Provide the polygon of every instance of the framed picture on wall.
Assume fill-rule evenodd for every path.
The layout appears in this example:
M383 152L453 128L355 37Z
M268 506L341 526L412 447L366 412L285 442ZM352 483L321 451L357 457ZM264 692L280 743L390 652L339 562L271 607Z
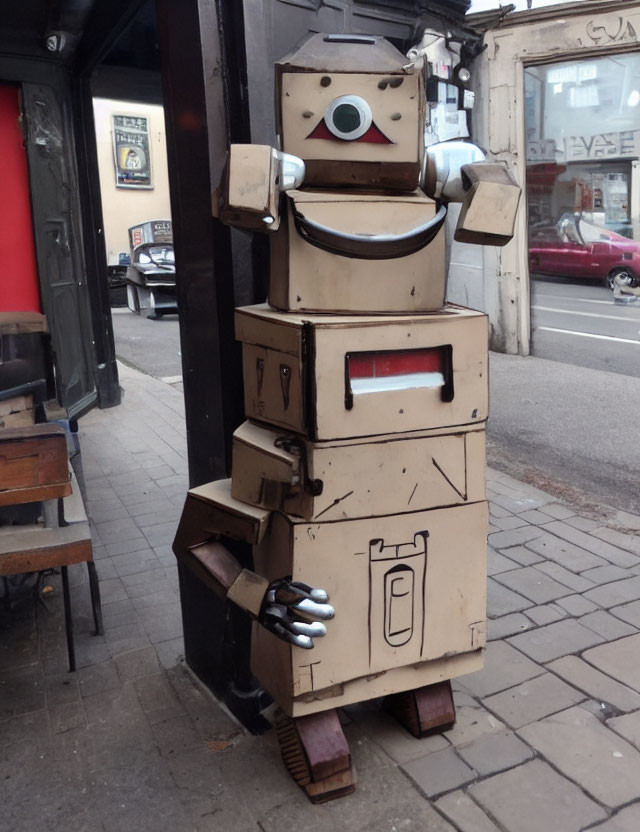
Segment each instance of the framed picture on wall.
M112 129L116 182L116 187L149 189L153 188L148 119L142 116L124 115L113 114L112 119Z

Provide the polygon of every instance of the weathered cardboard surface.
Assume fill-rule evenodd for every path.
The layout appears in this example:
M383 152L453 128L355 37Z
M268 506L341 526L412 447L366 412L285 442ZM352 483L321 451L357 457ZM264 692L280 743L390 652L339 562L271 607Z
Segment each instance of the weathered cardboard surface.
M264 305L236 309L236 336L243 344L245 411L249 418L287 428L319 441L476 424L486 421L488 409L488 389L487 318L483 314L451 305L437 313L420 315L350 316L279 313ZM356 352L418 349L450 346L452 350L453 399L444 402L440 388L424 388L354 395L351 409L347 408L346 354ZM289 369L288 396L282 382L282 367Z
M435 216L435 203L421 192L404 196L378 196L338 192L290 191L285 202L287 214L277 232L271 237L271 258L269 303L278 309L341 312L409 312L438 310L444 305L446 278L443 227L433 241L419 251L401 258L374 260L335 255L305 241L296 230L290 200L294 200L298 210L310 219L343 233L362 234L401 234L426 222Z
M403 75L401 85L393 87L388 84L381 90L379 82L385 78L384 74L344 73L296 73L284 72L281 77L281 137L283 150L306 160L375 161L386 163L402 162L421 163L422 143L422 114L421 77L418 73ZM346 95L357 95L368 103L372 111L373 123L391 143L387 144L324 139L307 138L324 118L326 109L334 99ZM330 79L329 86L323 86L322 81L326 78Z
M227 163L223 204L220 214L220 219L227 224L255 230L267 231L267 226L264 222L265 217L272 217L271 229L275 231L279 223L278 203L279 195L276 185L274 150L269 146L259 145L235 144L230 146Z
M0 400L0 417L4 417L15 413L19 413L26 410L31 410L33 407L33 396L29 394L12 397L4 400Z
M401 515L327 523L297 523L284 515L275 514L269 531L260 545L254 547L255 570L270 581L285 574L327 591L337 614L327 625L327 636L316 640L311 651L284 644L262 628L255 628L252 645L252 671L288 714L307 713L387 693L414 688L435 680L432 662L459 656L476 656L485 643L487 506L480 503ZM467 672L451 664L452 673ZM444 673L440 663L435 675Z
M470 185L460 213L454 237L457 241L485 245L505 245L513 238L515 222L521 190L506 167L500 164L481 163L464 166L463 177Z
M395 75L406 75L407 58L383 36L372 36L366 39L374 42L344 43L325 33L317 33L312 35L275 63L276 77L283 72L324 72L330 69L336 72L383 72Z
M191 489L188 493L173 547L176 552L204 543L213 538L224 536L250 543L258 543L264 535L269 521L270 512L235 500L231 495L231 479L216 481Z
M314 443L246 421L234 432L232 494L238 500L311 520L330 521L417 511L442 506L476 502L484 499L485 432L481 427L462 432L387 435L367 441L356 440L328 443ZM319 483L323 492L315 497L313 492Z

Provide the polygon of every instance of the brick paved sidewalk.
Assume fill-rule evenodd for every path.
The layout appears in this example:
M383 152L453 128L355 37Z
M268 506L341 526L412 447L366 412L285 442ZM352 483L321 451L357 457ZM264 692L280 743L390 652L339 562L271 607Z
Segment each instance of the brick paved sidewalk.
M181 626L175 563L170 547L187 486L182 394L177 388L123 366L124 404L117 409L94 411L80 421L82 455L105 618L105 637L92 637L85 568L72 568L78 672L68 674L58 576L52 576L49 610L0 616L0 826L14 832L46 826L55 830L271 832L329 829L438 832L576 832L591 828L606 832L638 832L640 819L640 517L610 510L592 518L581 516L552 497L498 473L490 471L489 636L485 670L455 681L458 721L452 732L415 741L372 703L345 708L346 730L360 778L357 794L326 806L311 807L283 770L273 732L259 738L248 735L190 676L182 661Z

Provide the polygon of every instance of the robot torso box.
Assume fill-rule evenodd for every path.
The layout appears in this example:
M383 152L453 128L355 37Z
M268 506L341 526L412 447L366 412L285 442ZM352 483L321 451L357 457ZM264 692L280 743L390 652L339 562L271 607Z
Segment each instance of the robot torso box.
M246 415L253 420L265 422L320 441L478 424L486 421L488 408L488 332L486 315L450 304L436 313L418 315L360 316L337 316L277 312L265 305L236 309L236 336L243 344L243 371Z
M296 716L419 687L481 668L485 640L487 503L478 503L399 515L321 523L305 523L275 512L263 541L254 547L255 570L270 581L284 574L326 589L337 612L325 637L317 640L312 651L287 644L257 625L252 636L252 671L288 714Z
M314 443L295 434L246 421L235 431L233 439L233 465L231 494L234 498L250 505L321 522L386 515L475 502L484 500L485 436L484 425L477 425L465 430L454 428L318 443Z
M438 310L444 305L446 284L444 245L444 209L437 210L435 202L419 191L403 195L371 194L345 191L297 190L289 192L283 201L286 208L286 217L271 238L271 257L269 303L277 309L351 313L416 312Z

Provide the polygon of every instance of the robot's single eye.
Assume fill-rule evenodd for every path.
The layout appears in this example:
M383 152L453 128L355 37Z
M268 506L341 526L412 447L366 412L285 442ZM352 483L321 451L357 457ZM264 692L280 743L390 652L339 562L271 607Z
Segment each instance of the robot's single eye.
M325 115L325 122L330 132L338 138L348 141L355 140L363 136L370 128L373 120L370 106L363 98L353 95L345 95L334 99L327 108Z

